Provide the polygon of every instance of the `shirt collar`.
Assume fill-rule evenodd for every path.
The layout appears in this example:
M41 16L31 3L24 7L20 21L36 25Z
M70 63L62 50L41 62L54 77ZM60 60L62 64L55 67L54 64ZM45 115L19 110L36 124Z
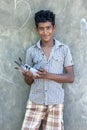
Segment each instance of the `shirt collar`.
M41 40L39 40L36 44L37 47L40 48L41 48L40 43Z
M54 38L55 42L55 47L56 49L59 48L59 47L65 45L59 41L55 39Z
M59 48L59 47L64 45L64 44L54 38L55 41L55 45L54 45L56 49ZM36 44L37 47L41 49L40 42L42 40L39 40Z

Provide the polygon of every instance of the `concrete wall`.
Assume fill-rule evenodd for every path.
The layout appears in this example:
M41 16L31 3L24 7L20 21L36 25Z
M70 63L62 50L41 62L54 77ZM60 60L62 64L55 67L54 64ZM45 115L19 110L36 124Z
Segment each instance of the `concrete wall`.
M15 65L14 62L19 56L23 58L24 61L25 57L25 53L27 48L36 41L38 40L38 36L36 34L34 30L34 22L33 17L35 12L41 9L51 9L56 15L56 20L57 28L56 35L55 33L56 38L65 43L70 47L75 65L75 82L72 84L68 84L64 85L65 93L65 107L64 112L65 130L87 130L87 1L85 0L46 0L48 1L40 0L0 0L0 130L20 130L24 116L25 108L27 99L28 99L29 88L24 82L23 77L18 71L14 69Z

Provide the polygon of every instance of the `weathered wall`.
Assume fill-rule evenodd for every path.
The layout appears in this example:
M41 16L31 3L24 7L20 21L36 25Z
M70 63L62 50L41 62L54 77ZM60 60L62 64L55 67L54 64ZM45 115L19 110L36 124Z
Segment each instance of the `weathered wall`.
M16 60L20 55L24 61L26 49L32 44L36 42L35 41L39 39L34 31L34 23L33 16L35 12L41 9L50 9L56 13L56 18L57 30L55 35L57 39L69 45L70 48L72 53L75 65L75 82L72 84L67 84L64 86L65 92L65 107L64 112L65 130L87 130L87 68L86 70L87 64L87 10L87 1L85 0L46 0L48 1L40 0L0 0L0 130L20 130L21 128L25 110L26 102L28 98L29 88L24 82L23 77L18 71L14 69L15 63L14 65L14 60Z

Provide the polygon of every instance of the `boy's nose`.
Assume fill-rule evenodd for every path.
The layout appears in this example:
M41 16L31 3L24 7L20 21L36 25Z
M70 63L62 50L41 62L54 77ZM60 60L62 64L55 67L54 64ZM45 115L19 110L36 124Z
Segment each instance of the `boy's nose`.
M47 29L44 29L44 34L47 34Z

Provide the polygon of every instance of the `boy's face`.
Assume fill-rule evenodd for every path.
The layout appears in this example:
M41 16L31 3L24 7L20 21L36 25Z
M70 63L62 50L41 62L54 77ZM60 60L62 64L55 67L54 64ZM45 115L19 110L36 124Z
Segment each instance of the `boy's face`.
M47 21L48 22L42 22L38 23L38 27L36 28L38 33L40 37L43 42L49 42L53 37L53 35L55 30L55 26L53 26L51 22Z

